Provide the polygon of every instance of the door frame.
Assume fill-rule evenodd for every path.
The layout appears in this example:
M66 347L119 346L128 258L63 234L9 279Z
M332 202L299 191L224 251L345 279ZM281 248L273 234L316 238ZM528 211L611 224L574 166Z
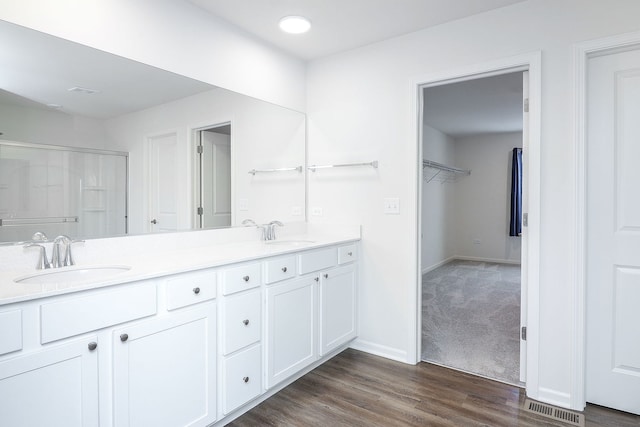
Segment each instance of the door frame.
M587 75L588 61L591 57L610 54L615 51L636 46L640 47L640 32L633 32L619 35L592 40L574 45L573 56L573 70L575 78L574 99L575 191L575 216L573 269L574 279L572 285L571 294L573 317L572 343L571 358L572 362L571 373L571 408L581 410L586 407L586 300L586 262L587 250L586 246L587 230L587 203L586 196L587 188L586 143L587 113L586 109L587 95Z
M422 293L421 249L422 165L422 95L424 87L434 86L519 71L529 71L529 101L528 164L529 168L528 197L528 238L522 254L526 254L526 290L527 312L525 324L527 328L526 361L526 387L527 395L535 399L539 394L538 365L539 361L539 278L540 230L540 145L541 123L541 67L542 55L540 50L494 61L466 66L433 74L414 77L411 81L411 91L413 114L411 114L411 128L416 146L413 156L414 168L412 187L415 192L409 208L415 213L413 240L415 257L413 261L414 277L414 291L409 293L410 305L416 310L409 318L409 345L408 358L410 363L418 363L421 358L421 303Z
M188 176L190 177L189 206L189 215L192 229L198 229L198 216L195 208L197 203L200 198L201 184L201 177L199 171L199 161L197 152L197 148L200 142L198 137L200 132L208 129L215 128L227 125L231 126L230 144L231 156L230 175L231 173L231 221L232 227L235 222L235 218L236 210L234 204L235 185L234 174L236 169L235 164L236 153L234 145L234 128L235 118L232 114L194 124L189 125L187 130L190 142L187 146L188 154Z
M179 153L180 145L180 134L178 129L174 128L147 134L144 135L143 156L145 157L143 174L144 178L143 186L145 198L143 209L143 222L142 226L145 233L153 232L151 225L150 227L149 219L153 210L157 207L157 203L151 191L152 174L154 169L152 155L152 150L153 140L166 136L175 135L177 145L176 149ZM178 203L176 223L179 228L180 222L182 217ZM180 164L178 159L177 171L179 176L180 168Z

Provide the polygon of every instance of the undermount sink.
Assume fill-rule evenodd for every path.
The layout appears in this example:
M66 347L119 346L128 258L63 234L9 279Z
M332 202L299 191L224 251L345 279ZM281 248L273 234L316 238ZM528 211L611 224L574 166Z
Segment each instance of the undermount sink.
M264 243L268 245L278 245L299 246L311 244L316 242L315 241L309 240L298 240L290 239L288 240L275 240L265 241Z
M14 283L31 284L41 284L64 283L66 284L78 282L83 282L108 279L111 276L130 270L131 266L121 265L109 265L107 266L87 266L65 267L57 269L53 269L24 276L14 279Z

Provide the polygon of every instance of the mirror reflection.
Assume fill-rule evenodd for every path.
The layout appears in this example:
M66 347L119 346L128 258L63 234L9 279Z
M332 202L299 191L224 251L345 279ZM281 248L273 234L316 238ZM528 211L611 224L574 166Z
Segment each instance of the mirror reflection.
M9 149L11 164L0 160L0 191L5 187L26 189L44 200L57 200L60 194L68 194L65 208L50 202L27 214L24 201L16 196L2 196L0 204L0 242L28 241L33 232L46 228L36 218L56 218L63 222L58 229L52 228L49 235L66 234L76 238L234 226L249 218L259 223L273 221L300 221L305 219L305 116L301 113L12 24L0 21L0 138ZM122 188L113 191L121 199L105 207L111 196L99 179L117 181ZM42 174L60 177L61 191L42 183ZM56 155L42 154L47 145L71 148L57 151ZM22 225L6 220L32 217L32 224ZM94 208L93 220L82 211ZM46 162L51 164L52 171L44 172ZM27 164L36 164L34 171L28 171ZM15 154L21 144L24 151ZM43 156L53 158L44 163ZM114 177L104 175L108 170Z

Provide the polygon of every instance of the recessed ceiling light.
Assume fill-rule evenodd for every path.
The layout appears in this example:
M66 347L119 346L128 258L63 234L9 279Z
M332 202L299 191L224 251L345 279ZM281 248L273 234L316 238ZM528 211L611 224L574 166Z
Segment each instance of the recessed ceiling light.
M279 26L282 31L293 34L300 34L309 31L311 26L311 22L307 18L300 16L286 16L279 21Z
M51 109L58 110L62 109L63 107L62 105L53 103L48 103L50 104L46 104L47 107Z
M78 86L70 88L66 90L70 91L68 92L73 92L85 94L92 94L99 93L100 91L96 89L87 88Z

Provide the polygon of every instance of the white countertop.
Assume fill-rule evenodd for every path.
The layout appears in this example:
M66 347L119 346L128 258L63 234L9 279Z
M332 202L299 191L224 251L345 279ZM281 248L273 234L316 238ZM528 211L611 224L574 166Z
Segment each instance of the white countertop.
M74 248L74 255L77 261L75 267L63 267L53 270L36 270L32 267L12 269L5 265L0 270L0 305L3 305L85 290L150 279L173 274L253 260L360 240L359 228L352 228L325 233L318 229L308 230L303 234L286 234L279 237L276 244L256 240L230 241L207 244L195 244L182 249L154 251L150 248L138 250L136 254L124 251L121 257L111 254L98 262L94 259L88 259L82 262L80 257L76 256L82 249ZM35 273L61 271L68 269L115 265L126 265L132 268L108 276L104 279L58 283L36 284L17 283L13 280ZM175 240L174 234L165 236L151 235L146 245L157 243L158 239ZM134 243L139 246L145 246L144 237ZM118 244L130 244L126 237ZM97 239L110 240L108 244L114 245L113 239ZM92 245L100 245L95 241L90 241Z

